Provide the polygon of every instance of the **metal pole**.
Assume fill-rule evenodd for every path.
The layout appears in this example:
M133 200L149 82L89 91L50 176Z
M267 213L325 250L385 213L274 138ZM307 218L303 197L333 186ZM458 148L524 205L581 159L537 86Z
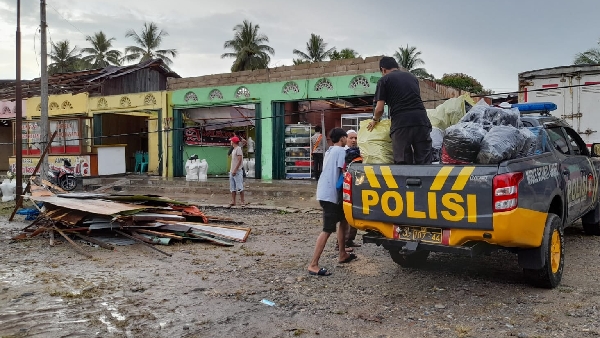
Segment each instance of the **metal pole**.
M23 183L22 156L22 100L21 75L21 43L20 20L20 0L17 0L17 19L16 42L16 98L15 96L16 103L15 136L16 172L16 192L17 198L16 201L21 200L17 197L23 194L22 181Z
M40 18L41 40L41 90L40 94L41 98L41 139L42 149L46 148L49 137L50 129L48 115L49 102L48 94L48 78L47 55L47 38L46 33L47 29L46 12L46 0L40 0ZM48 163L48 156L46 155L39 160L43 162L40 168L40 177L43 179L47 179Z

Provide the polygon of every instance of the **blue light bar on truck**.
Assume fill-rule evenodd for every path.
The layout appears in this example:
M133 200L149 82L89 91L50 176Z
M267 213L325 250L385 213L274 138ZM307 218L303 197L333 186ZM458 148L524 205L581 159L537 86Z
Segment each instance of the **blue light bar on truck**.
M544 111L553 111L557 109L557 105L555 103L549 102L537 102L533 103L526 103L512 104L512 108L518 108L520 112Z

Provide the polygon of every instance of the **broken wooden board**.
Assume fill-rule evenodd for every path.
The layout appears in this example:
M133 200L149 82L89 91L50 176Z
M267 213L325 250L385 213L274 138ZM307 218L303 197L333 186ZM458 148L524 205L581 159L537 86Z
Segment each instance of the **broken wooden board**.
M169 229L175 231L183 231L182 228L186 226L190 228L189 230L183 232L195 231L195 230L222 238L233 240L239 242L245 242L251 231L250 228L235 227L231 226L215 225L204 224L200 223L180 222L172 222L162 221L158 223L166 223L166 225L173 225L184 226L176 230L177 229ZM165 229L165 227L161 227L161 229Z
M102 200L81 200L66 198L62 198L57 196L45 197L37 197L31 196L30 199L34 201L42 202L69 209L84 211L88 213L110 216L126 212L139 212L147 209L146 207L108 201Z
M234 246L234 243L228 240L226 240L218 238L208 235L197 233L192 233L188 234L188 235L196 238L200 240L204 240L221 246L225 246L229 247Z
M67 209L69 208L55 207L51 205L46 207L47 211L41 216L48 218L56 222L60 222L68 226L75 226L87 216L90 214L86 212L79 210Z

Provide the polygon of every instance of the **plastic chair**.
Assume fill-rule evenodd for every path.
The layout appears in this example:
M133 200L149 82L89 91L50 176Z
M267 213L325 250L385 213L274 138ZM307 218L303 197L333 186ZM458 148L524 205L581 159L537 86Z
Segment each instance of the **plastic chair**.
M149 159L149 155L148 152L142 152L142 160L141 164L140 173L147 172Z
M134 172L141 172L143 160L143 154L141 151L137 151L135 154L135 161Z

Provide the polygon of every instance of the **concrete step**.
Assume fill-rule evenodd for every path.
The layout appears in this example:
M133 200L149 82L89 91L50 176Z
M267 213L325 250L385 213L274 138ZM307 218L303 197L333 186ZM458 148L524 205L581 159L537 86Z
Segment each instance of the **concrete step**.
M161 186L139 185L131 185L127 186L117 186L113 188L116 191L120 191L130 193L166 195L177 194L187 194L208 195L212 194L219 195L225 195L230 193L229 186L225 187L213 187L173 186ZM316 193L316 189L272 189L260 188L249 186L251 187L245 187L244 191L246 195L251 196L278 197L284 198L295 197L308 199L314 197Z
M85 191L91 191L112 184L119 183L113 186L111 191L121 191L133 193L148 194L200 194L204 195L209 194L225 194L229 193L229 180L222 178L218 179L210 178L206 182L190 181L180 178L162 179L164 178L126 176L118 178L84 178L83 187ZM277 197L293 197L312 198L316 193L316 181L294 181L290 180L282 181L266 181L255 179L246 179L244 183L246 194L254 196Z

